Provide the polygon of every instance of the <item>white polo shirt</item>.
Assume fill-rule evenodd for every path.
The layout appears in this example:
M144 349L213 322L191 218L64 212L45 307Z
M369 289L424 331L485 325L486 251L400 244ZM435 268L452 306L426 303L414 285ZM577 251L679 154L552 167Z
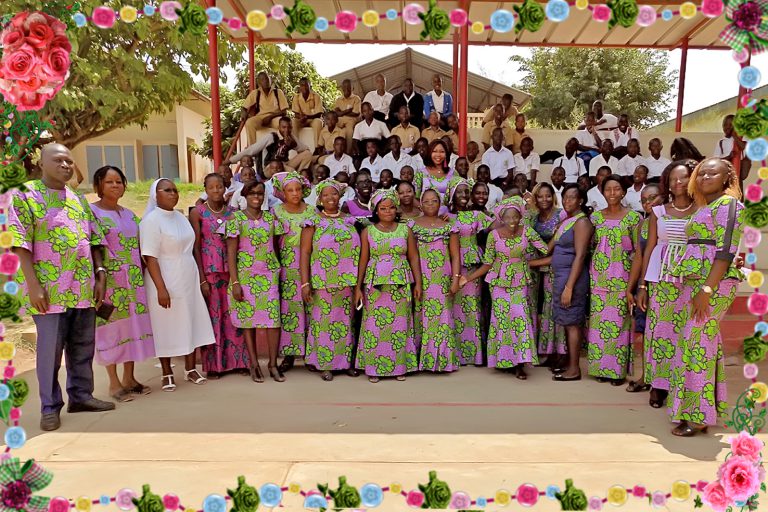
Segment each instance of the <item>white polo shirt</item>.
M565 156L557 158L553 163L552 168L561 167L565 170L565 183L576 183L579 176L586 173L586 167L583 160L574 154L570 159Z
M379 181L381 169L383 169L382 165L382 157L377 154L373 162L371 162L369 157L367 156L363 159L360 165L360 169L365 168L369 169L371 172L371 179L375 182Z
M484 152L482 159L482 163L486 165L490 168L491 181L499 178L503 178L507 176L508 170L515 168L515 161L513 153L503 145L499 151L496 151L492 145Z
M523 158L521 152L514 155L515 170L514 173L516 175L522 173L530 180L532 175L531 170L540 170L540 157L537 152L532 152L525 158Z
M732 137L724 137L719 140L715 147L713 155L715 157L726 157L732 153L734 146L734 142Z
M649 156L645 158L644 164L648 169L648 178L660 177L662 173L667 166L671 164L671 160L661 156L657 160L653 156Z
M585 129L576 132L575 137L579 142L580 146L585 146L594 149L598 149L597 143L593 134L590 133Z
M588 190L587 195L587 202L590 207L592 207L595 212L600 211L608 207L607 201L596 185Z
M607 122L595 127L599 130L608 130L616 128L618 121L617 117L609 113L603 112L603 118L596 120L598 122L603 119Z
M355 125L353 133L353 139L360 141L367 139L376 139L380 140L390 136L390 132L385 123L376 119L373 119L370 125L364 120Z
M561 208L563 205L562 195L564 187L565 186L563 186L558 189L559 188L553 185L552 186L555 191L555 194L558 200L558 204Z
M485 207L490 210L500 201L502 200L504 195L502 189L495 185L488 182L489 194L488 201Z
M624 134L617 128L612 131L612 136L615 148L622 147L626 147L630 139L637 139L639 143L639 136L637 132L634 128L630 126Z
M597 170L601 167L606 166L611 167L612 173L616 173L618 168L619 160L611 155L606 163L606 161L602 154L590 159L589 168L589 176L596 176Z
M329 177L333 178L340 172L345 172L348 174L355 172L354 163L352 157L346 154L342 155L341 159L337 159L335 155L331 153L324 163L330 170Z
M627 191L624 198L623 203L625 206L637 212L642 212L643 210L641 200L641 194L646 186L644 183L642 187L639 191L635 191L634 183Z
M615 173L621 176L633 176L636 167L645 164L645 158L639 155L632 157L626 154L619 162L618 167Z
M395 179L400 179L400 170L407 165L412 165L412 157L405 152L401 150L399 159L395 159L392 152L387 153L382 159L381 165L381 169L387 169L391 170Z
M386 116L389 114L389 109L393 96L390 92L385 91L384 95L379 95L377 91L374 90L367 93L362 101L370 103L374 111L382 113Z

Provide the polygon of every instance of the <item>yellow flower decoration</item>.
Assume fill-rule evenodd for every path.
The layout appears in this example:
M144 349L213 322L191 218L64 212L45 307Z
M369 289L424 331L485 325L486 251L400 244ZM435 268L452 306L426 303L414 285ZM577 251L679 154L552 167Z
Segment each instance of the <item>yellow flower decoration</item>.
M138 15L137 13L137 9L132 6L124 6L119 10L119 15L121 20L127 23L134 23L137 19Z
M82 512L90 512L92 503L90 499L85 496L80 496L75 502L75 507L77 511Z
M12 246L13 242L13 235L10 231L0 232L0 247L5 248L9 248Z
M379 13L374 10L366 10L362 15L362 21L365 26L370 28L375 27L380 24L380 20Z
M584 10L588 8L589 4L589 0L576 0L575 5L576 8L580 10Z
M402 491L402 485L399 483L393 483L389 485L390 489L390 493L391 492L395 494L400 494Z
M762 403L768 401L768 385L764 382L756 382L750 386L750 389L758 391L753 395L753 399L754 399L756 403Z
M758 169L758 174L760 178L760 179L767 180L768 180L768 167L762 167Z
M477 34L482 34L485 29L483 23L479 21L475 21L471 26L471 29L472 33Z
M628 499L628 494L626 490L623 486L615 485L608 489L607 498L609 503L615 506L620 506L626 503Z
M263 11L257 10L253 10L248 13L246 17L246 25L252 30L256 31L260 31L266 28L268 20L266 15Z
M495 503L501 506L507 506L511 501L511 494L508 490L501 489L496 492L495 497Z
M750 287L757 288L761 287L764 282L764 274L759 271L752 271L748 276L747 281Z
M289 486L289 492L294 494L298 494L300 491L300 485L296 483L291 483Z
M694 17L697 13L697 9L696 5L692 2L686 2L680 5L680 16L684 19L690 19Z
M15 345L10 342L0 342L0 360L5 361L12 360L15 355L16 351Z
M673 483L671 492L672 498L678 501L685 501L689 499L691 494L691 488L689 483L685 481L680 480Z

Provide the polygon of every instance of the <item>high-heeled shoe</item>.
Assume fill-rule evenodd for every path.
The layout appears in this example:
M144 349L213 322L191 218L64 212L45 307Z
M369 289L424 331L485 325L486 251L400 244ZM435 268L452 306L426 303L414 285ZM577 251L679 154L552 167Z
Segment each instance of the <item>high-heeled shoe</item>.
M250 368L250 376L253 381L257 383L263 383L264 379L261 373L258 363Z
M271 377L274 381L278 382L282 382L286 381L284 376L280 371L279 367L273 366L269 366L268 364L268 370Z

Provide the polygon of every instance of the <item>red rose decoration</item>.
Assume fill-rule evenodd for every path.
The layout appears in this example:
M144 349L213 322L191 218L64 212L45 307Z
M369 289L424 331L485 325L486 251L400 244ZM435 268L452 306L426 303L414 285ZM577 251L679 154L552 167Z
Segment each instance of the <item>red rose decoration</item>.
M26 38L27 43L33 47L39 49L43 49L47 47L54 38L54 33L52 28L47 24L37 22L30 25L29 34Z
M28 45L24 44L14 52L4 53L2 61L3 65L0 69L0 76L8 80L27 80L31 77L34 70L39 61L39 59L34 49Z
M20 29L9 25L9 29L3 32L2 40L0 38L0 43L3 47L5 52L10 52L14 51L24 44L25 40L24 32Z
M61 48L54 48L47 53L43 58L42 65L43 70L51 77L59 78L63 79L67 73L70 65L69 52Z

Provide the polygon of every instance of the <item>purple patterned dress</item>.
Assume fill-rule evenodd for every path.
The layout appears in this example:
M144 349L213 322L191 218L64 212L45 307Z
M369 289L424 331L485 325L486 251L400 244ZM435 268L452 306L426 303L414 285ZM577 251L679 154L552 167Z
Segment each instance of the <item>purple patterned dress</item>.
M242 331L234 326L230 315L229 274L225 236L224 237L226 223L232 219L235 211L227 206L220 219L204 204L196 206L200 218L201 256L203 273L210 286L210 296L206 301L215 337L216 344L202 346L202 365L205 372L221 373L238 369L249 369L250 361Z
M367 376L399 376L418 369L417 347L414 339L411 285L414 281L407 257L407 249L409 228L404 224L398 224L396 230L390 233L380 231L374 226L367 227L367 234L370 252L370 260L365 272L363 296L363 312L356 364L357 368L363 370Z
M698 210L692 217L687 227L688 243L680 264L672 270L673 275L684 278L683 292L680 301L684 306L682 313L684 327L676 349L675 360L668 398L671 420L676 421L687 421L707 425L716 425L718 416L724 416L728 409L720 322L734 300L741 274L732 263L737 253L743 229L744 206L734 198L724 195ZM714 263L718 259L729 261L731 265L709 299L710 317L703 322L695 321L691 316L691 301L705 283Z
M91 203L91 209L105 238L105 254L104 265L107 271L105 303L113 305L115 309L107 321L97 316L95 336L95 361L102 365L119 364L127 362L139 362L155 356L154 342L147 304L139 245L139 218L131 211L124 208L120 211L105 210Z
M432 188L440 193L441 202L447 191L449 186L453 180L454 176L458 176L452 168L444 176L440 178L432 176L425 166L415 171L414 180L414 188L418 199L420 199L422 192ZM439 215L442 216L448 213L448 207L441 203Z
M591 220L595 228L593 243L593 252L590 268L590 313L587 333L588 351L588 372L590 376L612 379L624 379L632 369L631 346L631 319L626 298L626 294L634 251L638 244L637 236L638 232L637 226L642 220L638 212L628 211L622 219L606 219L603 211L591 214Z
M308 329L305 362L321 371L344 370L351 368L354 343L353 320L353 290L356 285L360 250L360 239L354 225L356 220L353 216L344 214L336 218L330 218L317 213L305 222L305 226L314 227L311 258L311 277L312 301L308 321Z
M532 228L525 225L522 234L509 238L502 238L496 229L489 234L483 263L492 267L484 279L489 283L492 303L488 340L488 367L503 368L512 368L523 363L537 363L538 359L530 305L529 289L532 282L530 269L527 262L534 256L547 253L547 246Z
M451 262L449 255L449 241L451 233L456 233L456 228L451 224L436 228L423 227L411 221L411 227L417 241L422 277L422 299L416 302L414 318L416 338L419 346L419 371L450 372L460 369L460 351L456 342L452 312L453 302L450 295L450 289L452 277Z
M542 294L541 307L541 312L538 316L537 347L538 354L567 354L567 346L564 328L556 324L553 317L553 291L554 275L550 266L540 268L538 274L541 284L537 289ZM560 222L563 211L559 208L555 208L547 221L541 221L538 214L534 215L532 226L547 245L554 236L557 226ZM538 306L538 300L533 301L534 307Z

